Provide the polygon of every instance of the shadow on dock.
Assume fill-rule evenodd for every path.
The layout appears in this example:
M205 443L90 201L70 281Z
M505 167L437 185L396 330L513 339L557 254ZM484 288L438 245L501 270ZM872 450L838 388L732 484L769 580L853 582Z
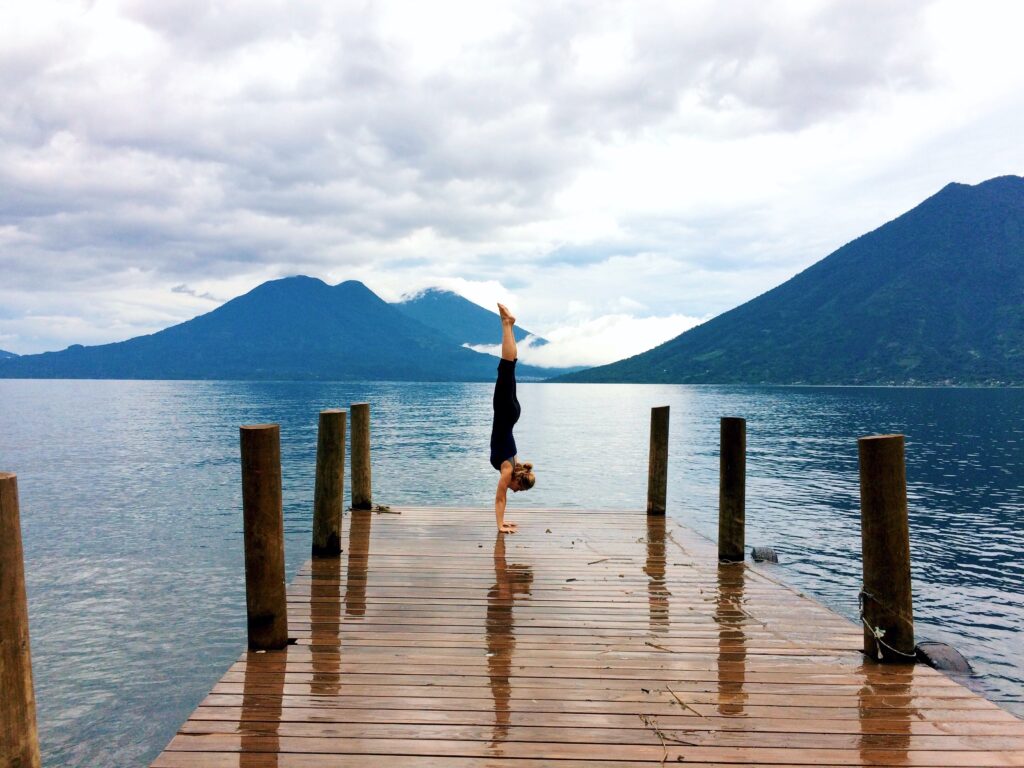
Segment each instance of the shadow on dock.
M718 711L720 715L735 717L744 715L746 699L744 688L747 656L745 626L749 619L744 609L747 568L743 562L735 563L719 562L717 570L717 587L713 619L718 625Z

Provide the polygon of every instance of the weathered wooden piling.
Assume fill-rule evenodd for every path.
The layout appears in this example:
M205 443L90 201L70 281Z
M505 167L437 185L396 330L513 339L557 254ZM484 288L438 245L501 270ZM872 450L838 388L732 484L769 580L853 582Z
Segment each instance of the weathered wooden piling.
M720 424L720 480L718 545L719 561L742 561L745 556L745 473L746 451L746 419L735 417L722 417Z
M284 564L284 544L279 425L274 424L244 426L240 427L244 529L248 646L252 650L270 650L284 648L288 642Z
M352 509L372 509L372 492L370 438L370 404L365 402L352 404L350 408L351 416L352 463L351 472L352 477L351 504Z
M37 733L36 712L31 665L28 618L18 492L16 474L0 472L0 766L15 766L19 768L38 768L41 764Z
M651 408L647 502L647 514L666 514L669 423L669 406Z
M879 435L860 438L858 442L860 477L863 576L863 589L860 597L865 653L872 658L885 662L908 662L915 658L904 440L904 435Z
M329 409L320 412L319 416L312 541L312 555L316 557L336 557L341 551L340 543L342 527L342 508L344 492L344 477L346 414L343 410Z

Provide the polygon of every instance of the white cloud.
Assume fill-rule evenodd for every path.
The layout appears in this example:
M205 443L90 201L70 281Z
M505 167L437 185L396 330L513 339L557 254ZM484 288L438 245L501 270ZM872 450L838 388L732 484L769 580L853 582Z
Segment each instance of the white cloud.
M969 182L1024 169L1024 71L1011 56L1024 18L1024 5L954 2L741 1L725 12L719 3L590 0L428 4L343 2L103 0L89 3L37 0L0 4L0 328L14 352L34 352L78 341L116 340L182 320L211 307L201 296L231 297L269 278L302 272L332 281L359 278L389 299L433 284L459 291L486 307L501 299L518 309L528 329L559 328L608 316L705 317L761 293L848 240L891 218L953 180Z
M663 317L637 317L627 314L607 314L566 324L546 331L542 335L549 343L542 345L534 345L535 336L528 337L518 344L518 356L524 363L544 367L590 366L603 364L638 354L669 340L700 323L704 319L679 315ZM500 356L501 344L491 345L465 345L474 350Z

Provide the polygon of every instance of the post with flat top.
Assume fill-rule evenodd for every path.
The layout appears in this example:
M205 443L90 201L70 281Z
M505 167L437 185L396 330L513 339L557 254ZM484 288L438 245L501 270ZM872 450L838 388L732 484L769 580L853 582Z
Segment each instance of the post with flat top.
M329 409L320 412L319 417L313 521L312 553L313 557L336 557L341 553L342 512L344 480L346 414L343 410Z
M284 560L282 489L280 455L280 430L277 424L246 425L240 428L248 640L249 650L272 650L284 648L288 645Z
M745 555L745 474L746 452L746 419L735 417L722 417L720 424L720 473L718 555L720 561L743 562Z
M669 406L651 408L649 455L648 487L647 494L647 514L666 514L669 423Z
M352 404L350 408L351 415L352 465L351 470L352 478L351 505L352 509L367 510L372 508L371 458L370 453L370 404L365 402Z
M904 436L899 434L862 437L858 441L860 477L863 585L860 601L864 634L864 653L872 658L887 663L911 662L916 658L913 619Z
M37 733L36 710L32 677L28 618L18 492L16 474L0 472L0 766L17 766L21 768L38 768L41 764Z

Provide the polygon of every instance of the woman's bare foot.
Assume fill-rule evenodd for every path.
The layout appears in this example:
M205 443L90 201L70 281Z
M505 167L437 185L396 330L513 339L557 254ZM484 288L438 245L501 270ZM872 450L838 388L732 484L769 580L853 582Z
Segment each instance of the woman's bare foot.
M517 526L514 522L510 522L506 521L499 527L499 532L504 533L517 533Z
M514 325L516 321L516 319L502 303L498 303L499 312L502 322L507 324Z

